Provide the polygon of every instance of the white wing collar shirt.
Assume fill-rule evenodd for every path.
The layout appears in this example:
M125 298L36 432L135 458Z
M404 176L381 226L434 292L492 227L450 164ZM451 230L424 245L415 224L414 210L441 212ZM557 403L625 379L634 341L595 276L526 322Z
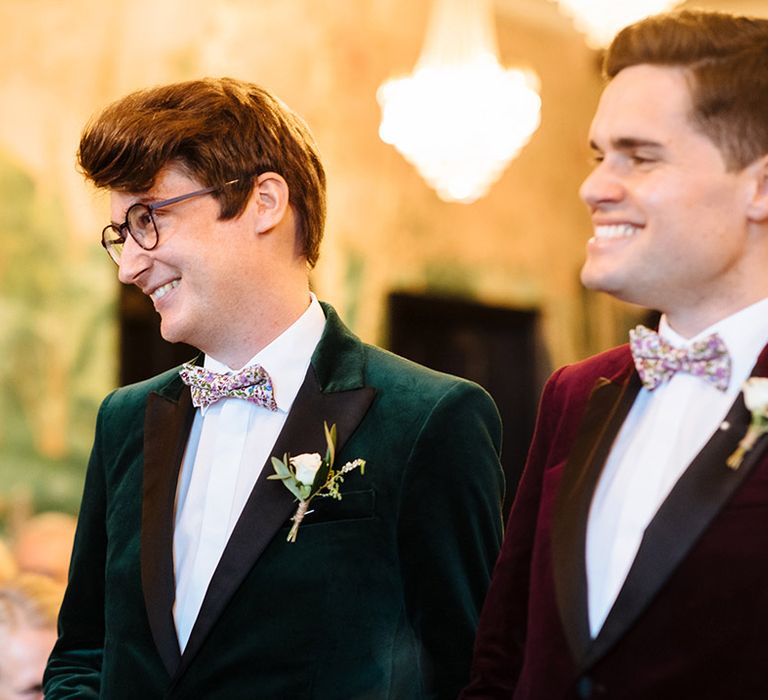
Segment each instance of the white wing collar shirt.
M615 601L638 551L645 529L677 481L722 422L755 364L758 356L768 340L768 299L764 299L716 323L690 339L683 338L668 326L666 317L661 317L659 334L675 347L687 346L716 332L723 340L731 356L732 370L727 390L722 391L698 377L679 372L652 391L641 389L616 439L599 480L591 505L588 521L586 547L589 623L593 638L597 635Z
M310 304L300 318L245 365L260 364L269 374L273 383L277 412L237 398L225 398L207 407L196 410L181 469L177 487L173 544L176 587L174 617L180 648L184 650L213 574L236 523L263 467L267 460L305 377L313 353L325 327L325 316L315 295L311 294ZM230 372L234 369L206 355L204 367L217 372Z

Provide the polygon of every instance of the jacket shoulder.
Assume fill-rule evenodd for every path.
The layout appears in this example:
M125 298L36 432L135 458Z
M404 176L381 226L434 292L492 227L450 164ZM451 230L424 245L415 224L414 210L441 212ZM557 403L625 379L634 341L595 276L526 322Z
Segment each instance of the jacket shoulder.
M432 369L420 364L373 345L363 344L366 361L366 379L373 387L387 387L393 383L400 384L408 384L412 391L430 394L442 394L452 389L459 388L484 390L478 385L467 379Z
M176 367L142 381L121 387L112 392L104 401L102 405L103 410L109 410L130 411L136 409L143 409L150 394L155 392L167 394L169 392L176 397L182 384L179 374L180 367Z
M613 380L619 375L623 376L628 366L631 362L631 354L628 343L608 349L578 362L567 365L563 368L563 374L570 376L588 375L594 378L602 376Z
M495 401L483 387L467 379L434 370L375 346L364 345L365 365L365 383L376 391L378 409L381 416L393 417L397 416L402 425L415 421L429 421L436 425L446 421L455 426L457 422L464 421L470 423L476 421L500 440L501 421Z
M623 344L600 353L575 363L563 366L553 373L547 382L544 392L545 395L557 394L561 401L568 403L572 401L585 401L591 393L597 383L600 379L621 383L635 370L628 344Z

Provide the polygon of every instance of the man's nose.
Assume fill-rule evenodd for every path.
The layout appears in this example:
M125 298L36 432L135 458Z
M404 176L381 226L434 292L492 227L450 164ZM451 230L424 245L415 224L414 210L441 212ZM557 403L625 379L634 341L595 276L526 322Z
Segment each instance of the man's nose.
M119 263L118 276L119 280L125 284L137 284L139 279L142 275L151 265L152 259L148 252L137 244L132 236L128 235L125 241Z
M604 204L621 201L625 193L624 185L616 173L612 172L608 165L604 161L597 164L580 186L579 196L592 211Z

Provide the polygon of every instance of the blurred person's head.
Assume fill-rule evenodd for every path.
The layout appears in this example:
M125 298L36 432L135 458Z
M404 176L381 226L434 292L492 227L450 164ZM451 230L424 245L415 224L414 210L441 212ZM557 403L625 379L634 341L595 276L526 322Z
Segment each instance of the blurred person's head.
M0 584L1 584L14 577L18 570L16 562L10 548L4 539L0 538Z
M45 575L66 583L77 518L69 514L58 512L45 512L33 516L23 523L16 533L13 542L13 551L19 571Z
M33 574L22 574L0 586L0 700L43 700L42 679L47 660L56 640L56 621L63 594L63 585L49 577Z

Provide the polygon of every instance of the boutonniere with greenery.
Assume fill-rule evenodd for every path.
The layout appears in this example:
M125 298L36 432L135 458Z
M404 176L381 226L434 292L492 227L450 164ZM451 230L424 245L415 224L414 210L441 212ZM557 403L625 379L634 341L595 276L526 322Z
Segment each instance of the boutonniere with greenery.
M338 469L334 469L336 437L336 428L335 424L330 427L324 421L324 429L327 445L326 456L322 457L317 453L305 453L291 457L286 453L282 460L275 457L271 458L275 474L266 477L272 480L280 480L291 493L295 495L299 503L297 510L292 519L293 524L287 538L287 542L295 542L300 524L309 512L309 504L316 497L330 497L337 500L343 499L340 489L346 474L357 468L364 474L365 459L358 459L348 462Z
M746 454L763 434L768 433L768 378L760 377L750 377L742 386L745 404L752 414L751 422L746 433L740 442L737 448L729 457L726 463L733 471L739 468Z

